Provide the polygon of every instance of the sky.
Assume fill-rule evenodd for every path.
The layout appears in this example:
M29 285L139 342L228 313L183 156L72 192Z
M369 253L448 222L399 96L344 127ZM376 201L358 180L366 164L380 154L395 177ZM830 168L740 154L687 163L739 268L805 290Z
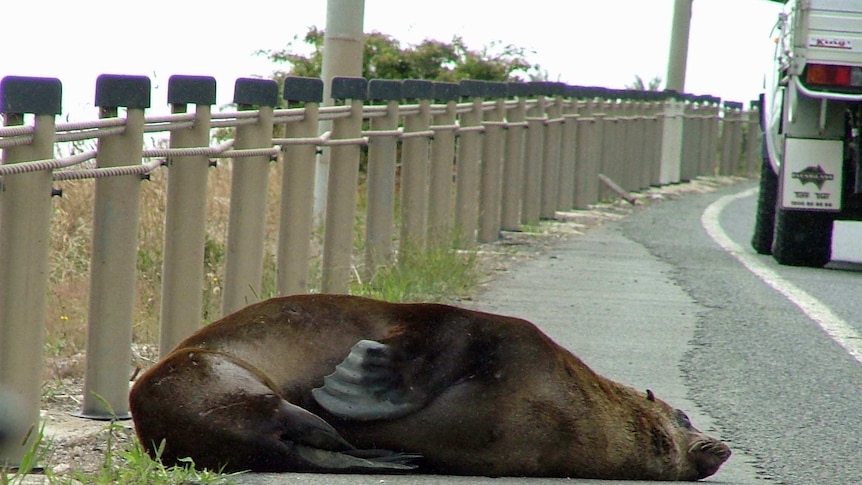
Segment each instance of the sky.
M281 1L251 0L223 4L193 0L40 0L25 0L0 6L0 77L8 75L57 77L63 82L63 112L73 121L96 117L93 101L96 77L102 73L150 76L153 88L151 113L167 113L167 79L174 74L215 76L218 88L217 103L222 106L231 102L234 80L239 77L267 77L278 68L256 50L281 49L314 26L326 28L326 0ZM365 0L364 31L386 33L408 45L427 39L446 41L460 35L469 47L478 50L493 43L512 44L528 50L527 61L541 66L552 80L573 84L623 88L640 75L645 81L666 74L674 0L531 0L527 2L501 2L497 0L436 0L430 3L405 0ZM685 91L697 94L709 94L738 102L756 99L775 50L771 32L782 6L767 0L694 0Z

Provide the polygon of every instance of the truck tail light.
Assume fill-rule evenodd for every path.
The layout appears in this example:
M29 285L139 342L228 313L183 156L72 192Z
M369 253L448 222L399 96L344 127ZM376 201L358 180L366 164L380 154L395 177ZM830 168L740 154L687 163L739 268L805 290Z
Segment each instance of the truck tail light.
M858 88L862 87L862 67L855 67L838 65L818 64L808 64L805 69L804 77L806 84L828 87L833 87Z

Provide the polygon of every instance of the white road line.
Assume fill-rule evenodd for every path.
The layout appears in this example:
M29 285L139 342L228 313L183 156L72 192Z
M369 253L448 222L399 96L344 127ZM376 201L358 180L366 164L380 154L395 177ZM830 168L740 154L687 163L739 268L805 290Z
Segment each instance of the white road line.
M735 258L744 266L768 285L783 295L819 326L826 334L858 362L862 365L862 335L835 314L825 305L815 298L782 277L759 260L759 256L745 250L728 236L720 226L719 217L724 208L734 201L755 194L758 189L754 188L735 194L722 197L706 208L701 217L701 223L709 236L721 247Z

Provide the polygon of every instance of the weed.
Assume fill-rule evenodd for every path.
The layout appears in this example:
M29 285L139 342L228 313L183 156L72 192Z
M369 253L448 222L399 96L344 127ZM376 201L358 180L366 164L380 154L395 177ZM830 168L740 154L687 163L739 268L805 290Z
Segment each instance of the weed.
M522 232L532 234L540 234L547 233L547 228L537 223L533 223L531 224L522 224L520 228Z
M406 302L427 301L443 301L472 292L478 284L480 272L475 252L455 250L457 238L453 238L452 244L442 244L429 247L424 250L412 250L409 244L402 244L396 262L378 269L373 277L365 284L357 283L352 286L351 293L390 301Z
M225 246L223 242L216 239L210 234L206 234L204 248L204 270L205 278L203 290L203 313L202 318L203 322L211 321L217 318L220 313L221 301L221 294L224 274Z
M26 477L35 471L39 470L38 463L42 462L50 453L52 446L51 440L46 440L43 423L33 439L31 445L25 453L17 467L13 468L7 468L0 465L0 485L9 485L25 483ZM34 429L32 426L25 440L30 439L29 433L33 433Z
M160 457L164 447L164 441L157 451L157 455L154 460L146 452L137 439L133 439L131 443L126 449L118 450L112 449L110 443L114 435L125 428L113 421L108 427L108 447L104 462L97 473L74 472L71 477L60 479L54 482L62 485L75 483L102 484L108 485L117 483L146 485L151 484L183 484L187 483L206 484L218 483L223 484L230 483L229 478L234 475L225 474L220 471L197 470L192 459L185 459L182 466L166 466L161 462Z

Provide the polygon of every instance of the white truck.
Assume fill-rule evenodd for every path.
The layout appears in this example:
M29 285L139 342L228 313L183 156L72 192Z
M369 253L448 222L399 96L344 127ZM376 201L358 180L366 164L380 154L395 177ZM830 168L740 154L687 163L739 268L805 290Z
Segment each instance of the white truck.
M820 267L830 261L834 220L862 220L862 171L860 167L860 130L862 126L862 0L786 0L775 29L776 39L775 63L766 80L766 91L761 98L763 141L763 162L752 247L760 254L771 254L779 264Z

